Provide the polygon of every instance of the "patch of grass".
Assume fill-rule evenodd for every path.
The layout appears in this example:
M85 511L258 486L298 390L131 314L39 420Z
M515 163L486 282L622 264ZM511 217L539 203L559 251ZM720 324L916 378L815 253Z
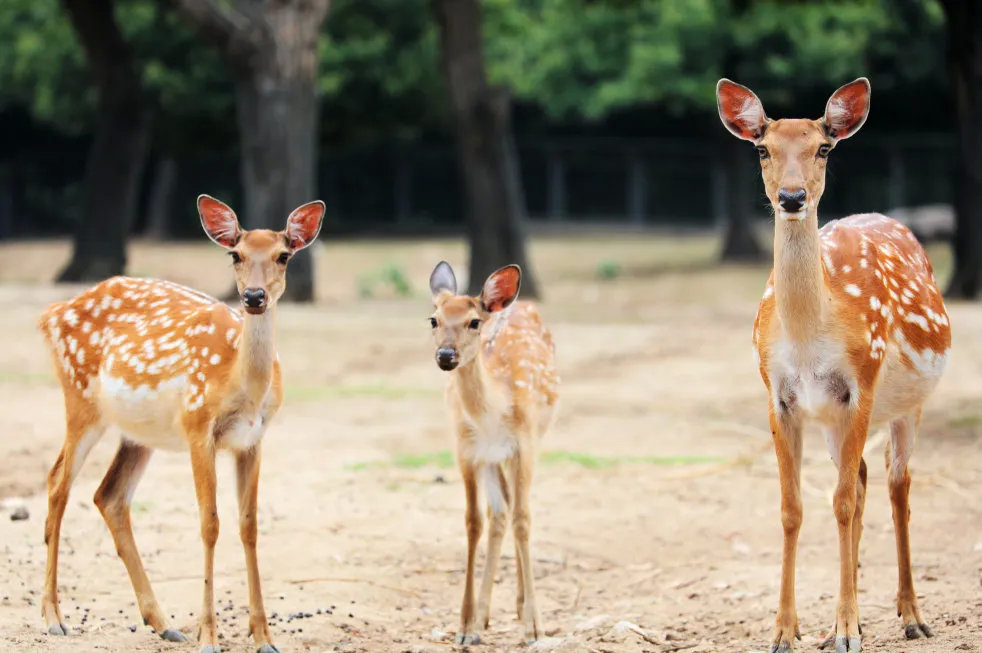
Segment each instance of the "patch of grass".
M390 288L396 296L403 297L412 296L413 292L408 276L404 267L390 262L382 268L365 273L358 278L358 295L363 298L370 298L376 295L379 288Z
M588 469L605 469L620 465L639 464L665 466L691 465L724 462L726 458L715 456L684 455L680 456L600 456L579 452L557 451L548 451L541 454L540 461L544 464L575 464ZM455 463L454 455L449 450L419 454L395 454L390 461L369 461L345 465L347 471L362 471L372 469L396 468L401 469L418 469L430 467L445 469L453 467Z
M725 458L714 456L683 455L679 456L600 456L579 452L557 451L547 451L540 456L540 460L546 464L573 463L589 469L604 469L619 465L636 464L671 466L714 463L723 462Z
M950 418L948 421L948 427L953 428L975 428L982 425L982 415L976 414L965 414Z
M618 278L622 273L622 267L619 262L607 259L599 262L596 268L595 274L598 279L603 280L612 280Z
M38 373L6 372L0 372L0 383L35 383L52 384L56 383L56 379L52 374Z
M437 397L442 393L437 390L423 388L376 385L351 386L347 385L296 385L286 384L285 393L289 400L298 402L322 400L328 398L358 398L365 397L395 400L413 397Z

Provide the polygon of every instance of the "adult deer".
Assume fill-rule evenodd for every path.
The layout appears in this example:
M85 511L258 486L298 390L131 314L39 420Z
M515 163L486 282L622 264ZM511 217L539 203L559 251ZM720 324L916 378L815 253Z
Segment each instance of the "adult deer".
M279 653L271 641L262 598L256 552L257 532L256 518L261 439L283 400L281 373L274 342L275 306L285 287L285 273L289 257L315 240L325 211L322 201L307 203L290 214L284 231L242 230L231 208L204 194L196 201L204 230L213 241L229 251L245 317L198 291L165 281L114 277L68 301L50 306L38 324L51 348L65 400L67 431L64 445L48 476L49 510L45 527L47 566L42 610L50 635L68 635L58 604L57 569L60 527L71 485L92 446L110 425L123 432L120 447L94 499L108 526L132 583L143 619L165 640L186 641L185 635L170 626L153 593L131 532L129 505L153 449L189 450L204 544L204 592L198 639L202 653L217 653L213 579L214 550L219 528L216 506L215 451L227 448L236 458L240 534L245 552L249 592L250 630L259 653Z
M528 641L537 640L543 633L536 601L529 540L531 520L529 495L538 441L549 428L555 416L559 381L554 365L554 344L534 304L516 301L522 276L518 265L505 266L489 276L479 297L458 296L456 278L450 265L441 261L431 274L430 284L435 310L430 319L439 368L452 372L447 394L456 440L457 455L466 494L467 564L460 625L455 642L463 645L480 643L478 631L488 628L491 594L510 508L515 545L518 587L517 612ZM478 500L479 484L485 489L490 526L483 577L476 609L474 602L475 553L484 526Z
M827 158L838 142L858 132L869 112L870 84L864 77L840 87L827 102L824 117L817 120L770 120L754 92L725 78L716 86L720 120L735 136L753 142L759 153L765 189L775 212L774 264L752 332L760 373L769 392L769 419L779 467L784 540L779 610L771 651L788 652L799 632L794 593L795 554L802 515L800 476L803 425L808 419L820 423L839 476L832 503L839 533L840 589L834 631L827 642L839 653L860 650L861 642L856 590L859 546L866 489L865 441L870 428L889 423L886 461L898 556L899 582L897 605L908 639L933 635L920 616L912 580L908 524L910 475L907 467L919 424L923 404L944 370L950 347L949 320L927 256L908 228L879 214L854 215L818 228L817 208L824 189Z

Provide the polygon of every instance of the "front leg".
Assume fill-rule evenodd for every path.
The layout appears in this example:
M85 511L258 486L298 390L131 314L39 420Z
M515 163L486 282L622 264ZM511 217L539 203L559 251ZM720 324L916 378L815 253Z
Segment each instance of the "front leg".
M219 521L217 513L216 494L215 450L209 429L189 439L190 445L192 469L199 510L200 524L204 555L204 585L202 611L200 618L199 643L200 653L220 653L220 648L217 643L215 618L213 576L214 550L219 530Z
M838 482L833 498L833 508L838 528L840 560L840 594L836 613L835 644L835 653L844 653L861 650L861 636L858 619L857 583L856 565L857 543L853 540L859 536L854 526L858 511L860 470L863 465L862 456L868 430L870 415L867 402L863 401L861 396L858 409L849 417L839 448Z
M253 448L236 454L236 464L240 535L246 559L249 595L250 622L249 631L253 638L258 653L279 653L279 649L272 643L264 607L256 550L257 538L257 497L261 455L260 444L256 444Z
M795 566L797 543L803 516L800 488L800 471L802 452L802 425L800 419L785 411L778 415L772 401L769 406L769 418L779 471L781 498L781 517L784 534L781 579L780 597L775 629L769 653L790 653L793 649L793 639L801 639L795 605Z
M476 629L474 599L474 582L476 553L483 527L482 516L478 504L476 471L469 461L460 460L460 467L464 485L466 498L466 526L468 543L464 594L462 598L460 627L456 637L456 643L460 645L477 644L481 641Z

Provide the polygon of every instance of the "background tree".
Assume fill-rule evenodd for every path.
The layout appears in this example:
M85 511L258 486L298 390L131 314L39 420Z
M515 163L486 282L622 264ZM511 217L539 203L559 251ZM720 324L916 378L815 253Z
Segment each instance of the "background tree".
M465 212L470 249L468 282L470 294L479 294L484 281L495 269L510 263L518 263L523 269L522 294L526 297L539 297L538 287L526 256L525 235L525 202L519 176L518 163L510 125L510 93L502 87L489 86L485 69L481 0L433 0L433 8L440 31L441 63L449 98L466 201Z
M246 222L251 228L262 227L281 229L289 212L314 197L317 153L318 113L317 89L318 39L330 0L239 0L234 4L208 0L161 0L176 4L182 14L222 55L234 80L241 152L241 170ZM288 272L287 299L310 302L314 297L313 264L309 249L295 255Z
M150 116L142 95L140 79L135 67L132 53L117 24L113 0L64 0L64 5L86 57L96 86L98 98L94 136L87 163L82 216L77 227L71 261L58 275L58 281L93 281L124 272L126 259L126 236L136 210L139 189L147 156L150 132Z
M959 140L958 173L955 197L956 232L953 245L955 269L946 293L950 296L969 299L977 298L982 290L982 3L977 0L941 0L947 15L948 37L948 62L958 122Z

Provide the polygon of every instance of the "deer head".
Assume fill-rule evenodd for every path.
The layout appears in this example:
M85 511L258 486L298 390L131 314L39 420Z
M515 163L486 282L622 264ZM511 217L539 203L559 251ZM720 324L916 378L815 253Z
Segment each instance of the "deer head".
M227 250L232 260L237 289L245 311L250 314L262 314L282 296L286 286L286 268L293 254L311 244L319 233L325 211L324 202L317 200L300 206L290 214L283 232L264 229L242 230L232 209L220 201L207 195L200 195L196 201L203 229L213 241Z
M457 282L451 266L442 260L431 273L430 287L436 311L429 317L436 349L436 362L441 369L449 371L472 362L480 351L480 329L491 315L508 307L517 298L521 280L521 271L518 265L509 265L501 268L490 275L483 286L482 293L476 297L457 295Z
M803 220L810 212L814 213L824 191L827 158L837 142L855 134L865 122L870 107L870 84L866 78L859 78L837 89L827 102L824 116L818 120L800 119L771 120L767 117L759 99L750 89L723 78L717 85L718 112L725 127L737 137L754 143L759 154L766 193L778 218L790 221Z

